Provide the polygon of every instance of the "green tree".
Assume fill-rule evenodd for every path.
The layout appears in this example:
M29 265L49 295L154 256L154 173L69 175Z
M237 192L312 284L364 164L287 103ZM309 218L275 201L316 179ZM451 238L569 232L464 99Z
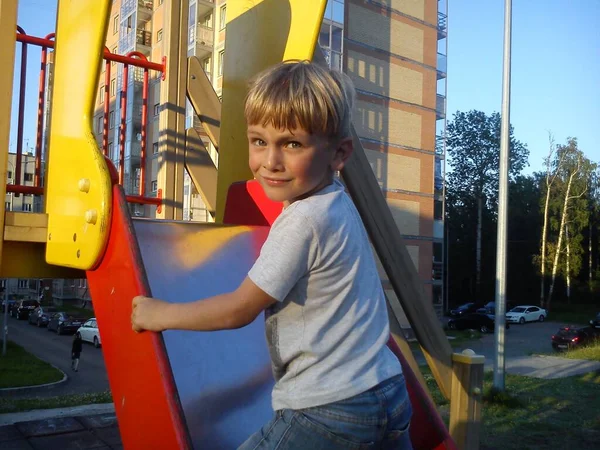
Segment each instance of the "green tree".
M472 110L467 112L456 112L447 130L447 148L451 169L447 178L447 182L449 213L458 212L466 213L465 209L476 208L475 219L475 226L467 231L475 235L475 290L478 296L481 290L481 266L485 216L490 215L495 218L499 180L500 134L501 117L497 112L488 115L480 111ZM514 182L515 178L526 165L529 152L524 144L515 139L512 125L510 131L509 181ZM468 216L472 217L472 210Z

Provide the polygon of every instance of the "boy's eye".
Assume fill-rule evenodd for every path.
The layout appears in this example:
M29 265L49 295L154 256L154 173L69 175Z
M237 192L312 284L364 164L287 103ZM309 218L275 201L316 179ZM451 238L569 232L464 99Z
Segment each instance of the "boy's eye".
M293 149L301 148L302 146L302 144L298 142L294 141L287 143L286 147Z
M252 140L252 144L256 146L265 146L266 144L267 143L263 140L259 138L256 138Z

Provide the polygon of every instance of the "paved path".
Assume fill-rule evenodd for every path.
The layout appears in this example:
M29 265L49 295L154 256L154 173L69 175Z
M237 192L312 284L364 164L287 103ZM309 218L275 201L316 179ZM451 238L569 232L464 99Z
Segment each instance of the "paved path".
M26 320L17 320L10 317L8 321L9 326L8 339L23 347L29 352L63 370L69 378L66 382L46 391L32 393L22 392L18 396L37 397L43 397L100 392L106 391L109 387L107 374L101 349L97 349L92 345L84 343L78 372L73 372L70 367L71 361L70 357L72 341L72 336L68 335L59 336L54 332L50 332L45 328L39 328L33 325L29 325Z

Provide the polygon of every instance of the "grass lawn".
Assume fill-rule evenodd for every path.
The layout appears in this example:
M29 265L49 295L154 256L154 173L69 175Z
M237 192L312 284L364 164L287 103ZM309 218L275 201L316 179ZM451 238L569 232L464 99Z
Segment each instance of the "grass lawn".
M595 305L581 304L553 304L551 306L549 314L547 319L551 321L560 322L566 325L569 324L588 325L589 321L595 318L600 311L599 307Z
M482 336L480 332L476 330L444 330L445 334L448 338L449 342L452 347L459 347L468 342L475 340L479 340ZM413 352L422 352L418 342L414 341L409 343L410 346Z
M552 353L552 356L557 356L570 359L582 359L596 361L600 361L600 343L592 346L588 346L580 348L559 353L556 352Z
M39 398L22 398L0 397L0 414L20 412L39 409L46 409L70 407L84 405L93 404L112 403L112 397L110 391L105 392L68 395L59 397Z
M18 387L43 384L60 381L64 374L49 364L41 360L24 350L23 348L9 340L7 343L7 352L5 356L0 356L0 388Z
M567 449L590 450L599 448L600 436L600 372L554 380L546 380L506 374L506 394L492 398L490 392L492 384L492 372L486 372L484 383L485 398L483 408L483 419L480 450L500 449L504 450L529 449ZM448 424L448 403L441 395L428 369L424 368L423 372L435 400Z

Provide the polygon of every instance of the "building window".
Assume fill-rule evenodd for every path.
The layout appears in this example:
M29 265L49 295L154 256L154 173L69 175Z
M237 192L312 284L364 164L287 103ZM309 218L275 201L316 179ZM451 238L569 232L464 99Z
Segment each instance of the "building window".
M224 50L223 50L219 52L218 59L218 75L221 76L223 75L223 70L224 54Z
M113 34L117 34L119 29L119 15L116 15L113 19Z
M158 42L162 41L163 35L163 29L159 29L161 30L158 30L157 35L157 42Z
M112 54L117 54L118 50L118 46L115 46L111 51ZM112 65L114 66L116 63L115 61L112 61L111 64Z
M25 173L24 176L24 181L27 182L33 182L33 173Z
M211 67L211 57L206 57L208 58L203 59L201 63L204 71L209 77L210 79Z
M158 103L157 102L154 106L154 116L158 116L160 112L160 104Z
M158 188L158 185L156 180L153 180L151 183L151 191L153 192L157 192Z
M108 154L109 158L114 159L115 157L114 153L113 155L114 150L114 146L113 143L109 143L108 146Z
M5 202L5 210L7 211L11 211L11 202Z
M18 288L21 289L25 289L29 288L29 279L19 279L18 282Z
M32 210L32 204L24 203L22 205L22 211L27 212L31 212Z
M224 29L226 26L226 5L225 5L220 8L220 30Z
M104 103L105 91L105 86L101 86L99 92L99 103L102 104Z
M97 119L97 133L102 133L103 131L103 123L104 119L103 116L99 116Z
M8 171L7 174L8 181L9 180L11 180L13 176L12 173L12 171Z
M114 97L116 94L116 78L115 78L111 80L110 89L110 93L111 97Z
M114 111L110 111L109 116L109 126L111 129L114 128L115 124L115 113Z
M154 142L156 143L153 143L153 154L158 154L159 150L158 142Z

